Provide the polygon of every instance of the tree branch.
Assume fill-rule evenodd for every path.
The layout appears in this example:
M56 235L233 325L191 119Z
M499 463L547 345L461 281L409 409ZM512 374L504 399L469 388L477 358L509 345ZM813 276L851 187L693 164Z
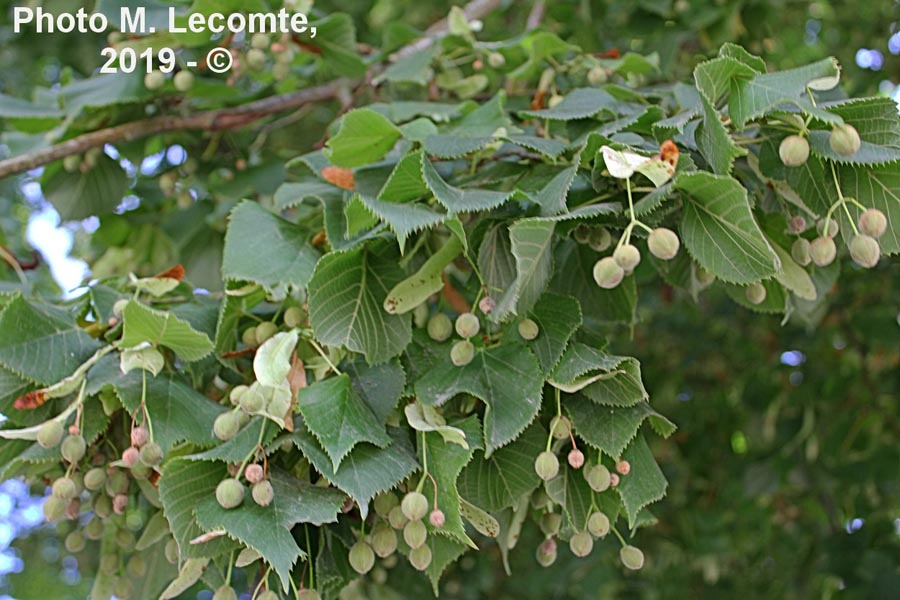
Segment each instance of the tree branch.
M34 169L68 156L83 153L89 149L123 141L130 141L157 134L185 130L218 131L242 127L265 117L309 104L340 97L345 90L363 85L384 68L380 63L371 67L362 82L341 78L323 85L273 96L238 106L207 111L185 116L161 116L122 124L81 135L52 146L0 161L0 179L15 174ZM426 49L447 33L448 26L446 18L429 27L424 37L406 46L391 56L396 60ZM468 19L477 19L484 17L501 4L501 0L472 0L463 8Z

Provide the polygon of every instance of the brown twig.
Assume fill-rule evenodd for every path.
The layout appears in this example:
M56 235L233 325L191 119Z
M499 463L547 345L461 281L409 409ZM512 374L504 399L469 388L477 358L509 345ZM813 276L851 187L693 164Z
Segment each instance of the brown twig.
M0 161L0 178L27 171L72 155L79 154L93 148L122 141L131 141L152 135L185 130L220 131L242 127L268 116L288 110L295 110L305 105L326 100L342 98L348 90L363 85L384 68L380 63L371 67L362 81L354 81L344 78L335 80L326 84L289 93L270 97L239 106L214 110L183 116L161 116L122 124L81 135L52 146ZM397 60L428 48L444 35L448 29L447 19L442 19L427 30L425 36L400 50L391 57ZM501 0L472 0L463 8L468 19L477 19L485 16L501 4Z

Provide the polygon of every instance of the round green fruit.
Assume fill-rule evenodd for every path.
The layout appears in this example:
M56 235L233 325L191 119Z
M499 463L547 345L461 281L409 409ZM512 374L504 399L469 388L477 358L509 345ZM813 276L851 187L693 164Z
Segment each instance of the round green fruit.
M260 70L264 68L268 59L267 54L262 50L255 48L251 48L246 55L248 65L254 70Z
M147 89L153 91L160 89L166 84L166 75L159 71L153 71L146 74L144 80L144 84Z
M53 496L67 501L73 499L77 494L77 489L75 483L71 478L63 477L54 481L51 488Z
M44 515L48 521L55 521L59 519L64 515L67 505L67 501L56 496L51 495L44 500L43 509Z
M304 323L306 319L306 314L300 307L292 306L286 310L283 319L285 325L291 329L301 327Z
M349 552L349 562L354 571L362 575L368 573L374 565L375 557L372 547L366 541L359 541L352 546Z
M554 536L559 532L562 522L562 516L558 513L545 513L541 518L540 525L541 531L547 536Z
M644 563L644 557L643 553L639 548L629 545L625 545L620 550L620 558L623 565L630 570L637 570L641 569Z
M84 476L83 483L85 488L90 491L96 491L102 488L106 481L106 473L104 469L99 467L95 467L87 471Z
M596 512L592 513L588 520L587 527L588 531L595 537L602 538L608 534L610 530L610 521L606 514L597 510Z
M83 533L79 531L74 531L65 537L64 546L68 553L77 553L82 551L85 547L86 543L86 539Z
M606 69L602 67L598 66L590 69L587 76L588 82L593 86L598 86L606 83L608 79L608 75Z
M588 239L588 243L591 249L597 252L602 252L608 249L612 243L612 237L609 231L604 227L595 227L590 229L590 234Z
M829 137L829 143L832 150L839 155L847 157L855 154L859 149L861 145L861 140L858 131L852 125L844 124L835 126L832 130Z
M268 34L261 33L257 33L252 36L250 41L251 47L257 49L264 50L269 48L271 40Z
M438 342L442 342L448 339L452 333L453 326L448 316L443 313L437 313L428 320L427 327L427 333L431 339Z
M608 469L603 465L597 464L584 471L585 478L591 489L596 492L602 492L608 489L611 484L611 475Z
M656 228L648 235L648 247L651 253L656 257L663 260L671 260L676 256L680 248L680 242L676 233L670 229L664 228Z
M49 420L42 424L38 430L37 435L37 441L40 446L44 448L51 448L57 446L62 440L64 433L64 429L62 424L55 420Z
M84 438L79 435L69 435L62 441L61 452L63 458L70 463L77 463L84 457L86 450L86 444Z
M549 451L544 451L539 454L535 461L535 470L541 479L546 481L555 478L559 471L559 463L558 459L554 453Z
M404 541L412 548L417 548L423 545L427 538L427 530L424 524L421 520L411 520L406 525L403 530Z
M781 143L779 147L779 155L784 165L790 167L797 167L806 163L810 153L810 149L808 141L804 137L795 134L786 137Z
M573 237L577 243L582 244L586 244L589 242L592 229L591 227L583 223L577 225L573 231Z
M430 311L427 302L422 302L413 309L413 320L415 328L421 328L426 326L429 318Z
M259 505L264 507L269 505L274 498L274 490L270 482L266 480L253 484L251 490L251 494L254 501Z
M754 305L762 304L765 300L767 294L766 289L762 284L757 282L749 285L745 290L745 296L748 302Z
M604 289L612 289L619 285L625 276L625 270L611 257L606 257L597 261L593 268L593 277L598 286Z
M140 451L140 459L142 463L150 467L154 467L160 464L163 459L163 451L159 444L151 442L142 447Z
M497 52L493 52L488 55L488 63L492 68L497 69L502 68L506 64L506 60L503 54Z
M540 331L538 325L532 319L526 318L518 323L517 327L519 335L525 340L534 340L538 336Z
M226 509L231 509L237 507L242 503L245 493L245 489L243 485L239 480L232 478L226 478L219 483L215 492L216 499L221 506Z
M249 346L256 346L256 326L251 326L244 330L242 334L242 341L244 345Z
M409 520L405 515L401 507L402 506L396 506L388 513L388 521L391 527L395 529L403 529ZM426 504L427 506L427 499Z
M551 421L550 426L551 433L555 439L565 439L569 437L572 429L570 420L564 414L559 416L555 416Z
M872 268L876 266L880 258L881 251L878 243L876 239L868 235L861 234L853 237L849 245L849 249L851 257L856 263L865 268Z
M185 93L191 90L195 81L195 75L189 71L181 70L173 78L174 87L180 92Z
M799 238L792 243L791 254L795 262L802 266L807 266L812 261L810 250L810 242L803 238Z
M461 314L456 320L455 325L455 329L458 335L464 339L468 339L478 334L480 329L480 323L478 317L472 313L467 312Z
M539 564L544 567L549 567L556 561L557 555L557 545L554 539L550 538L545 540L538 547L536 553L536 559Z
M375 497L373 502L375 513L383 518L387 518L392 509L399 505L399 500L394 492L383 492Z
M641 258L640 252L636 246L629 244L624 244L616 249L613 254L613 258L618 265L627 273L632 271L637 267L640 262Z
M213 429L214 435L219 439L225 441L232 439L238 432L240 428L240 418L234 412L228 411L220 415L215 419Z
M837 250L833 238L824 236L813 240L810 245L810 254L812 262L817 266L822 267L830 265L835 259Z
M256 341L257 345L261 345L276 334L278 330L278 328L276 324L272 322L263 322L256 326Z
M591 553L594 543L593 537L586 531L579 531L570 538L569 544L571 552L578 557L584 557Z
M455 366L461 367L470 364L474 357L475 350L473 344L467 340L462 340L457 342L452 346L450 354L451 360Z
M415 521L423 519L428 511L428 500L422 493L414 491L406 494L401 503L401 510L403 515L410 521Z
M389 527L377 527L370 536L370 541L376 555L381 558L385 558L391 555L396 551L398 543L396 532Z
M427 545L423 545L418 548L412 549L409 554L409 561L414 568L419 571L423 571L431 564L432 558L432 553L431 548Z
M859 216L858 223L859 229L861 233L875 238L879 238L885 233L887 226L887 220L885 214L880 210L873 208L868 208Z

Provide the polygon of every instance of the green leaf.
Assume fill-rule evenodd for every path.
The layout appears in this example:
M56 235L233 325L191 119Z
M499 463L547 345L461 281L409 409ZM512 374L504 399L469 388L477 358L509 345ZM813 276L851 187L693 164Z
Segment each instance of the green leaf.
M405 57L390 65L375 81L375 85L384 80L394 83L413 83L424 87L434 77L434 72L430 65L436 54L436 45L421 51L417 52Z
M552 385L568 393L582 392L587 397L600 404L611 406L631 406L647 399L648 395L641 380L640 365L634 358L609 355L579 342L569 346L549 380Z
M806 94L807 85L815 79L835 77L840 74L840 68L835 58L828 58L802 67L778 72L758 74L748 81L739 81L733 90L729 102L729 114L738 129L742 129L750 121L763 115L768 111L783 103L797 102L801 95Z
M348 374L342 374L315 383L308 387L300 389L297 396L299 409L310 432L314 434L331 459L334 471L338 471L342 461L357 443L369 442L381 448L387 447L391 441L381 424L353 388Z
M605 109L614 112L621 106L621 102L617 100L603 89L599 88L577 88L568 93L559 104L552 108L537 110L528 110L519 112L522 116L543 119L567 121L572 120L585 119L593 116Z
M0 364L20 376L39 384L53 384L71 375L74 371L100 348L100 344L76 325L73 318L67 312L48 306L29 302L16 293L0 315Z
M598 407L596 403L577 393L565 398L563 405L569 414L576 433L590 445L602 451L614 459L618 459L637 433L643 421L656 413L646 401L625 407Z
M357 50L357 42L355 26L351 15L340 13L335 13L311 24L316 27L317 34L315 38L309 39L308 43L321 49L322 63L337 75L352 78L360 78L365 74L366 65ZM242 10L251 11L246 5L235 5L234 11ZM222 11L227 13L232 11Z
M57 108L47 105L38 104L0 93L0 117L7 119L55 119L64 116L64 113Z
M135 300L130 300L125 306L122 317L124 330L118 346L125 348L132 348L147 343L157 346L163 346L172 350L182 359L189 362L199 360L209 354L213 348L212 342L206 335L195 330L187 323L171 313L159 311L146 306Z
M434 407L416 402L405 405L404 412L407 422L413 430L421 432L432 432L438 434L446 444L455 444L466 450L470 449L467 439L468 437L465 431L457 427L448 424L444 418Z
M524 495L533 491L542 482L534 470L534 461L538 454L544 450L546 434L538 425L533 425L513 442L505 447L500 449L487 458L481 453L477 454L460 475L458 482L459 493L465 500L490 512L494 512L513 505Z
M159 493L165 515L179 549L179 554L182 559L216 557L233 549L238 546L229 539L224 537L215 538L202 544L190 544L192 540L205 532L197 523L194 514L194 509L205 500L215 497L215 489L219 482L227 476L225 465L202 461L192 461L179 458L167 462L159 480Z
M510 237L506 226L502 224L492 226L485 235L480 246L478 254L478 266L487 287L487 294L494 298L500 297L513 287L516 277L516 267L515 258L512 252Z
M364 519L368 513L368 505L374 496L393 487L399 482L407 477L419 467L405 431L390 428L389 433L393 442L384 449L365 443L359 444L344 458L338 471L334 471L331 459L312 435L300 424L290 438L316 469L333 484L351 496L357 503Z
M512 192L503 192L474 189L462 189L454 187L445 182L435 169L431 162L426 160L422 162L422 171L425 182L438 201L452 214L487 210L501 206L512 197Z
M291 357L299 337L299 330L295 329L288 332L279 332L264 342L257 350L253 360L254 373L258 382L263 385L278 386L284 384L291 370Z
M491 136L468 137L450 134L435 134L428 136L424 141L422 148L428 155L444 159L451 159L460 158L469 154L482 150L496 140Z
M395 409L406 386L406 375L404 369L397 360L377 365L369 365L360 357L356 357L352 362L346 361L340 365L341 370L350 376L354 390L374 414L381 424L386 422Z
M445 514L445 522L442 528L434 528L428 522L427 526L431 534L446 535L459 542L475 548L475 544L466 534L461 512L459 493L456 486L460 473L469 462L474 452L474 446L465 448L457 444L446 442L439 432L427 432L423 434L424 445L422 450L427 456L430 473L437 483L437 504ZM466 437L476 441L479 435L480 429L477 417L471 416L465 420L451 424L465 432ZM427 481L423 491L428 499L430 506L434 504L434 487Z
M552 216L565 212L567 209L566 200L568 192L577 174L577 167L572 167L561 171L540 190L528 196L541 207L541 216Z
M513 344L490 348L477 349L473 361L462 367L457 367L450 359L449 347L445 343L446 352L442 360L415 383L416 396L425 403L440 406L458 394L469 393L485 402L487 406L484 418L484 425L487 456L514 439L535 419L540 408L543 384L540 366L533 354L522 344Z
M629 520L629 527L634 527L638 513L646 506L661 499L665 496L668 483L663 475L652 454L643 436L637 436L621 457L630 463L631 469L629 475L622 477L619 485L615 488L621 498Z
M817 297L817 292L814 284L809 274L799 265L794 261L790 253L773 241L769 243L779 258L781 269L775 275L775 279L799 298L810 301L815 301Z
M499 320L511 312L524 313L531 309L544 291L551 277L553 269L553 257L552 253L555 224L551 219L523 219L514 223L510 228L511 251L516 260L516 278L514 286L498 301L493 317Z
M721 57L699 64L694 71L694 78L701 102L700 106L704 118L696 133L697 141L701 153L716 173L725 174L730 172L735 158L747 153L734 143L726 128L716 107L719 100L731 90L733 81L748 80L756 75L756 71L739 60L729 57Z
M369 364L382 363L402 352L411 339L410 315L390 315L383 310L383 304L389 290L403 279L404 273L398 265L395 252L386 243L358 248L344 253L330 253L320 260L308 287L310 322L319 340L326 344L365 354Z
M549 375L558 363L568 345L570 339L582 322L581 309L580 304L573 298L547 292L537 302L529 315L538 325L540 331L538 337L527 343L538 359L545 375Z
M225 280L238 280L256 282L271 289L282 285L307 286L320 254L307 243L308 233L303 229L281 218L254 202L246 201L241 203L232 211L225 239L222 273Z
M378 199L387 202L405 203L427 196L430 192L423 179L422 170L423 157L421 152L413 152L403 157L395 166L388 179L378 195Z
M364 205L388 225L397 236L400 247L403 248L409 236L419 231L433 227L445 221L447 215L435 211L427 205L419 203L398 203L381 201L365 195L360 195L361 199Z
M680 174L675 181L675 187L686 194L686 198L681 226L681 234L687 250L702 266L724 281L733 283L746 284L774 275L779 267L779 261L754 220L750 210L746 189L734 178L702 172Z
M284 471L274 470L269 476L275 493L272 502L268 507L258 506L249 496L249 489L243 504L233 509L223 509L214 497L207 498L198 505L195 512L198 524L207 531L224 529L230 537L257 551L273 568L281 579L283 588L286 592L290 583L290 571L297 558L305 555L294 540L290 530L296 523L310 523L314 525L336 522L345 495L333 488L321 488L302 481Z
M402 136L402 132L384 116L369 109L362 108L348 112L343 118L338 133L328 141L326 154L335 166L350 168L363 166L376 162L385 156Z
M445 536L435 535L430 535L426 540L426 544L431 548L432 554L432 561L424 571L432 585L433 592L437 598L439 590L439 582L442 575L450 565L466 552L467 546L459 542Z
M573 469L564 461L560 469L560 474L546 483L547 494L553 501L563 507L565 515L573 528L577 531L582 531L586 529L588 518L592 512L593 500L593 492L587 482L581 469Z
M79 171L72 173L61 169L55 172L42 186L45 198L54 206L63 221L81 220L93 216L100 216L112 213L121 202L128 191L129 184L127 174L115 160L103 155L95 166L83 174Z

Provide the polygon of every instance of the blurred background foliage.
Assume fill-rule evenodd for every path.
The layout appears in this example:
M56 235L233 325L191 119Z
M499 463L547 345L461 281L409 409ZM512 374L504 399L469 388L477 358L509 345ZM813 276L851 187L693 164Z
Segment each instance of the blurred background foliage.
M442 595L452 598L812 598L896 598L900 585L900 272L896 261L883 261L876 274L847 273L818 329L809 331L743 310L714 289L695 303L654 285L641 295L641 322L630 341L624 335L612 350L640 357L654 405L680 425L678 434L652 448L671 483L667 499L653 507L660 523L641 538L648 565L638 573L624 574L614 563L614 548L574 561L565 549L550 572L537 568L533 552L540 540L523 538L511 556L512 578L495 570L500 562L468 556L446 577ZM900 80L900 3L889 0L866 2L774 0L563 0L546 3L542 26L592 52L627 51L659 55L662 80L688 79L695 63L714 54L722 42L735 41L764 57L772 67L787 68L834 54L844 67L843 84L849 95L895 94ZM196 205L194 218L209 225L199 235L181 230L151 178L182 160L163 151L133 189L142 205L129 219L88 220L59 226L59 216L24 180L0 180L0 243L25 260L45 236L64 234L71 242L52 263L59 282L81 280L83 263L63 263L68 254L94 265L95 272L127 266L150 273L173 262L216 252L227 206ZM73 563L60 542L64 533L47 526L32 532L34 499L23 488L0 489L0 545L2 549L0 592L15 598L84 598L90 583L80 578L95 567ZM0 11L0 93L28 99L36 86L51 86L91 74L98 66L104 36L13 34L8 9ZM459 2L402 0L317 0L316 11L351 13L360 42L376 48L428 26ZM308 110L291 127L269 132L264 150L272 156L291 157L312 147L335 117L340 106L327 103ZM523 30L533 3L510 0L486 20L480 40L502 39ZM267 191L272 172L251 169L226 185L214 167L196 176L209 188L229 197ZM427 598L424 579L399 566L383 587L356 590L363 598ZM230 132L220 146L218 157L233 160L258 141L254 132ZM193 156L208 147L209 139L186 132L171 138ZM30 278L45 293L60 291L45 262ZM93 1L48 0L36 3L53 12L93 6ZM139 144L124 150L137 158L162 150ZM132 249L126 258L108 251L127 245ZM3 267L0 279L13 280L16 274Z

